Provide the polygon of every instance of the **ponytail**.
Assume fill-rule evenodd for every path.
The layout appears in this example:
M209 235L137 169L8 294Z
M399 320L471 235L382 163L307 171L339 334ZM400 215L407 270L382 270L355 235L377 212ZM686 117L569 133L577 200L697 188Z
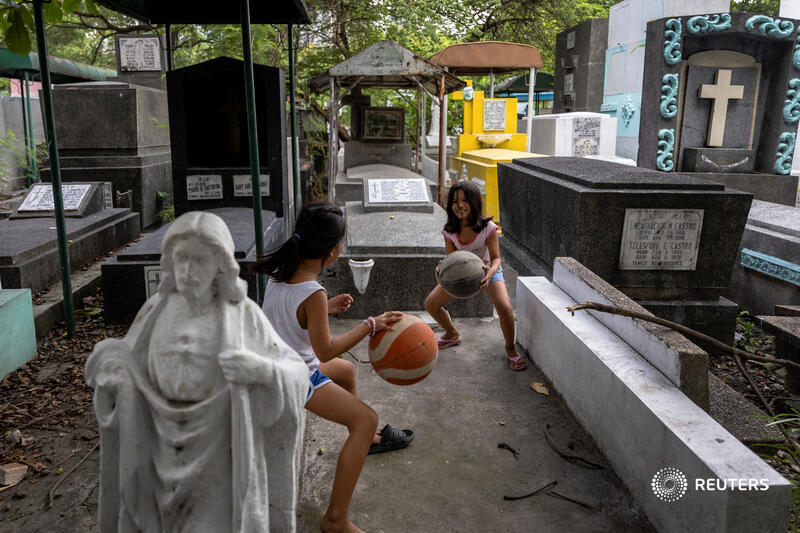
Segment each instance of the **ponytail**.
M286 241L283 245L270 255L265 258L250 265L249 270L256 273L263 273L268 275L277 281L285 282L289 280L296 270L300 262L301 257L298 252L299 246L299 241L293 236Z
M343 212L340 208L327 202L314 202L303 207L298 215L293 235L279 248L269 256L254 263L248 267L251 272L267 274L278 282L287 282L294 274L302 259L317 259L325 257L344 238L346 226Z

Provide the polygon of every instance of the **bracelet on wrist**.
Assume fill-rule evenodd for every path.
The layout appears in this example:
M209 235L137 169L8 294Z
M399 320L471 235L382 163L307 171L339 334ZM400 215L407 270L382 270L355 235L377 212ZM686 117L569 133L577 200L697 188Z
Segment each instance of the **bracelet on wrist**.
M376 330L377 326L375 318L371 316L369 316L365 321L368 325L370 329L369 333L368 333L371 338L374 337L377 332Z
M367 325L369 329L368 334L370 337L374 337L376 333L376 322L374 318L375 317L369 316L368 318L363 321L363 323Z

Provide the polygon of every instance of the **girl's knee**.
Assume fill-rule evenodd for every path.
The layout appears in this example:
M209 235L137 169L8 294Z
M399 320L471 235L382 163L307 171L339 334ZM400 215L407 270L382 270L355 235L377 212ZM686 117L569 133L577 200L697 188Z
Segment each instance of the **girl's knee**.
M435 302L433 296L433 292L426 297L424 303L424 307L427 312L432 314L440 307Z
M378 423L378 415L372 408L362 402L361 403L360 407L353 420L349 428L351 432L362 432L371 435L375 433Z
M495 306L499 319L513 319L513 309L510 304L506 302Z

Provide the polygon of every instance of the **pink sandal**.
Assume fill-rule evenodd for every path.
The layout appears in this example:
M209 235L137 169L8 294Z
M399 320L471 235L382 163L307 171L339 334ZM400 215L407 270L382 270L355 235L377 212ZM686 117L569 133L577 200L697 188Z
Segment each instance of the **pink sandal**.
M515 371L519 371L523 370L527 368L527 363L520 353L516 353L516 356L512 358L509 356L509 364L511 369Z
M442 337L437 338L437 344L439 349L442 349L450 347L455 346L461 343L461 336L451 339L445 339Z

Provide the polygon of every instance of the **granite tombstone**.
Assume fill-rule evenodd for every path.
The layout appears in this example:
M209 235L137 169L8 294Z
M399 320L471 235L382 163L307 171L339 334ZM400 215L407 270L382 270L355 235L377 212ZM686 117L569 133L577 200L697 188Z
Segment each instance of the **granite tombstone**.
M600 111L608 113L618 119L617 155L623 157L636 160L637 155L640 120L645 117L642 107L643 74L645 65L645 39L646 27L649 21L664 17L688 16L706 12L720 12L729 10L730 0L624 0L610 7L603 93L603 101Z
M422 179L412 178L395 180L369 179L364 182L365 193L363 201L347 201L344 207L347 223L347 231L341 256L334 266L335 274L322 282L331 294L350 293L356 298L347 316L362 317L379 314L387 309L423 312L425 298L436 284L435 268L445 254L445 246L441 232L446 220L446 213L439 205L430 200L429 191ZM445 306L453 317L477 316L492 316L492 305L483 291L479 296L464 300L453 300ZM350 261L369 261L374 260L366 289L359 294Z
M157 224L162 194L171 195L172 187L166 92L162 90L119 82L89 82L57 85L53 88L53 103L58 141L62 182L110 181L113 187L116 206L121 206L116 199L117 193L128 193L132 200L127 206L140 215L142 228ZM49 163L45 162L45 167L41 171L42 179L47 182L50 178Z
M800 53L796 53L796 30L800 21L743 13L714 13L705 15L662 18L648 23L638 158L639 166L666 172L680 172L720 182L730 187L752 192L757 199L794 206L797 192L797 177L790 175L800 113Z
M167 75L170 115L170 134L172 145L173 181L176 216L188 211L228 207L252 207L252 192L247 183L250 179L250 166L243 63L236 59L221 57L206 62L171 71ZM265 210L273 211L282 216L293 200L291 184L287 179L285 88L285 76L281 69L254 64L257 122L262 185L262 205Z
M499 168L501 213L504 233L501 243L504 258L523 275L552 275L553 260L560 256L572 257L656 315L686 324L728 343L732 342L738 306L720 295L729 284L752 198L751 194L727 188L719 183L674 173L666 174L651 170L584 158L554 158L518 159Z
M605 46L608 34L608 19L596 18L587 20L559 33L556 38L553 113L560 113L581 111L598 112L602 103L605 62Z
M253 222L252 182L249 163L249 147L246 112L243 63L238 60L223 57L167 73L170 107L170 133L172 141L173 179L176 216L188 211L211 211L224 220L233 236L235 256L241 267L242 276L248 283L248 296L257 300L255 276L248 273L247 266L256 260L255 232ZM287 237L293 205L292 183L287 178L284 75L282 70L254 64L260 165L265 251L273 250ZM144 302L159 285L162 275L159 265L161 240L170 226L164 226L104 263L101 268L106 305L104 317L107 323L129 323Z

